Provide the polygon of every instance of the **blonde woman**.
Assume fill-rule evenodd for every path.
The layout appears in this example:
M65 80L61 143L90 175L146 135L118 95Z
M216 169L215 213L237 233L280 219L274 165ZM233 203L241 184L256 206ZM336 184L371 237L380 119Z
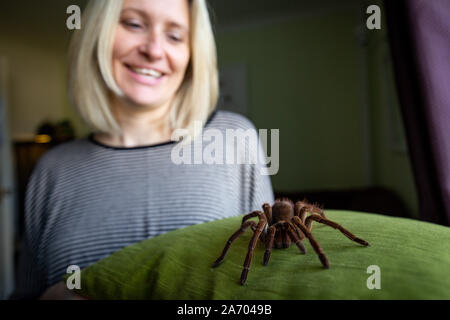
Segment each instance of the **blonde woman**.
M25 207L26 230L20 262L19 279L13 298L75 298L60 280L71 264L83 268L126 246L168 231L194 224L246 213L260 208L263 202L273 202L273 194L269 176L261 174L259 164L176 164L171 157L174 148L180 143L171 139L175 130L180 129L193 139L201 139L194 127L201 123L203 128L225 133L227 129L255 129L245 117L228 112L214 111L218 97L218 81L215 44L205 0L92 0L83 15L84 28L74 37L70 51L70 96L79 113L93 132L89 137L58 146L47 153L38 163L28 185Z

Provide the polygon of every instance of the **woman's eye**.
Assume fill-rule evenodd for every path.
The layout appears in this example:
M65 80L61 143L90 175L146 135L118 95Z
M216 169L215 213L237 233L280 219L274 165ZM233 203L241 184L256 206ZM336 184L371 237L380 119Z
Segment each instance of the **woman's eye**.
M123 24L128 27L134 29L138 29L142 27L141 24L137 23L138 22L128 21L124 21Z
M171 40L175 42L182 42L183 40L181 36L177 34L170 34L168 35L170 39Z

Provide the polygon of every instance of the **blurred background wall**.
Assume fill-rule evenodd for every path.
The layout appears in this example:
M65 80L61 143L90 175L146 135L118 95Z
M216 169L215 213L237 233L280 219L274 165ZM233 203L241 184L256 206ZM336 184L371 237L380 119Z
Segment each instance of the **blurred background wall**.
M275 189L284 191L357 188L371 186L381 186L392 190L402 197L412 216L417 215L417 202L392 75L385 25L379 30L370 31L365 28L367 1L300 1L258 2L263 4L256 6L254 1L245 2L252 8L240 5L233 7L223 1L215 1L217 17L217 39L220 65L241 63L247 65L249 102L248 115L259 128L280 128L280 172L271 178ZM381 1L370 1L377 4L382 8Z
M66 57L67 49L72 32L66 28L66 8L72 2L55 0L37 1L24 0L26 1L3 1L0 5L0 54L7 57L10 71L9 78L10 96L10 119L12 135L15 140L26 140L32 138L38 125L46 120L57 121L66 117L74 119L74 113L67 100L66 79ZM78 132L82 134L81 123L77 122Z

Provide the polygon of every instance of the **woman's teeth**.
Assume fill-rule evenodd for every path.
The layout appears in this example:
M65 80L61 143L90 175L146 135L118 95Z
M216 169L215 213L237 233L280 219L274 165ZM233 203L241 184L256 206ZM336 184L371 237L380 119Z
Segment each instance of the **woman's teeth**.
M153 78L158 78L162 77L162 73L157 71L153 69L136 68L132 67L130 68L136 73L146 76L155 77Z

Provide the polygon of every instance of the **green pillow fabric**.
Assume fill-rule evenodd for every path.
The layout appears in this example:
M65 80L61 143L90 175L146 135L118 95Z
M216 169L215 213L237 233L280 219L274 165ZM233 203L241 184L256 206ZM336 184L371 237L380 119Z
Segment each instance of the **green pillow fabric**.
M303 255L295 245L287 249L274 249L267 267L262 264L265 248L261 242L256 247L247 280L243 287L239 282L244 261L253 232L249 229L234 242L221 265L215 268L210 267L221 253L228 238L240 227L242 216L225 219L179 229L127 247L84 269L81 274L81 288L76 293L91 299L204 299L357 299L450 299L450 228L429 223L374 214L333 210L327 210L327 217L343 226L357 236L369 242L370 247L364 247L350 240L338 231L317 223L313 223L313 234L329 259L330 269L324 269L307 239L303 241L308 253ZM374 272L368 266L379 266L381 289L369 289L367 283L373 283Z

